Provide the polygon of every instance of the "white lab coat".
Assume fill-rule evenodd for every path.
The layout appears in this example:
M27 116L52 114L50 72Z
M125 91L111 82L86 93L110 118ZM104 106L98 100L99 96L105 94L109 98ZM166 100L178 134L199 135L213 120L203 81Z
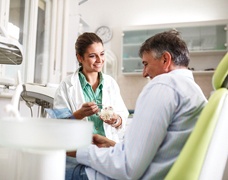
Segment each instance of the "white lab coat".
M120 90L118 85L114 79L110 76L105 74L103 74L104 84L103 83L102 98L102 104L110 106L114 107L113 108L115 113L121 116L122 120L122 127L120 128L115 128L110 125L106 124L108 123L103 123L104 130L107 138L108 138L116 142L119 142L123 140L126 127L126 121L128 117L129 114L127 109L120 94ZM60 84L56 92L54 100L54 109L69 108L72 112L72 113L79 109L82 104L86 102L85 101L82 89L79 78L78 71L78 70L73 74L71 75L66 77ZM87 121L89 121L88 120L87 116L82 120Z

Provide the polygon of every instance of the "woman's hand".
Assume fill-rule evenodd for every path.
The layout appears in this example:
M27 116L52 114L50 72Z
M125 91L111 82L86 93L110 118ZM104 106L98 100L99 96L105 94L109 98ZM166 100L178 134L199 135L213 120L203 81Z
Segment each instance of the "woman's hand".
M110 120L101 119L103 118L100 116L101 120L102 120L106 123L112 126L117 128L117 127L121 126L122 122L122 120L120 116L114 113L113 114Z
M96 134L94 134L93 137L93 144L94 144L99 147L110 147L115 145L116 143L113 141L103 136Z
M81 108L74 112L73 114L76 119L83 119L85 117L90 116L97 113L99 110L99 109L96 103L94 102L87 102L83 104L82 104Z

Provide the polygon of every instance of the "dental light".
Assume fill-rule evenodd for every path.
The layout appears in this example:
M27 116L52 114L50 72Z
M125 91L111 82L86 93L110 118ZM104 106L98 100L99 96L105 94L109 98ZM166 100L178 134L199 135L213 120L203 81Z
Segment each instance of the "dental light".
M7 64L18 65L22 63L23 58L23 54L22 47L18 41L14 39L9 37L7 34L5 29L1 26L0 27L0 64Z

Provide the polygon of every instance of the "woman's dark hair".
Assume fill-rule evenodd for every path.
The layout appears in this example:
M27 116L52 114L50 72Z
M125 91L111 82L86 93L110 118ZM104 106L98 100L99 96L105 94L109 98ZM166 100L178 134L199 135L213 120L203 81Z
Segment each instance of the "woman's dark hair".
M77 54L83 57L88 47L89 46L94 43L101 43L103 46L103 43L100 37L95 34L95 33L90 32L86 32L82 34L77 38L75 45L76 54ZM81 66L81 63L78 64Z
M140 48L139 53L139 57L140 55L141 59L144 52L150 53L148 52L153 52L154 56L155 59L159 59L163 54L165 52L169 52L175 65L179 66L183 66L187 67L189 63L190 60L189 55L189 51L186 44L182 38L181 37L179 32L175 30L169 30L171 31L166 31L155 35L145 41Z

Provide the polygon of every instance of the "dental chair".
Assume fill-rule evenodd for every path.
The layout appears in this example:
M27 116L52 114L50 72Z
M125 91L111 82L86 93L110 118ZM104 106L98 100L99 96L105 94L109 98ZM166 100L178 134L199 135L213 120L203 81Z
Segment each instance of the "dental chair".
M224 177L224 172L228 171L226 167L228 156L228 90L228 54L227 52L221 61L215 71L212 78L212 83L214 91L210 98L209 97L208 103L203 110L197 122L193 131L190 136L176 161L168 173L165 179L168 180L218 180L227 179L228 177Z

